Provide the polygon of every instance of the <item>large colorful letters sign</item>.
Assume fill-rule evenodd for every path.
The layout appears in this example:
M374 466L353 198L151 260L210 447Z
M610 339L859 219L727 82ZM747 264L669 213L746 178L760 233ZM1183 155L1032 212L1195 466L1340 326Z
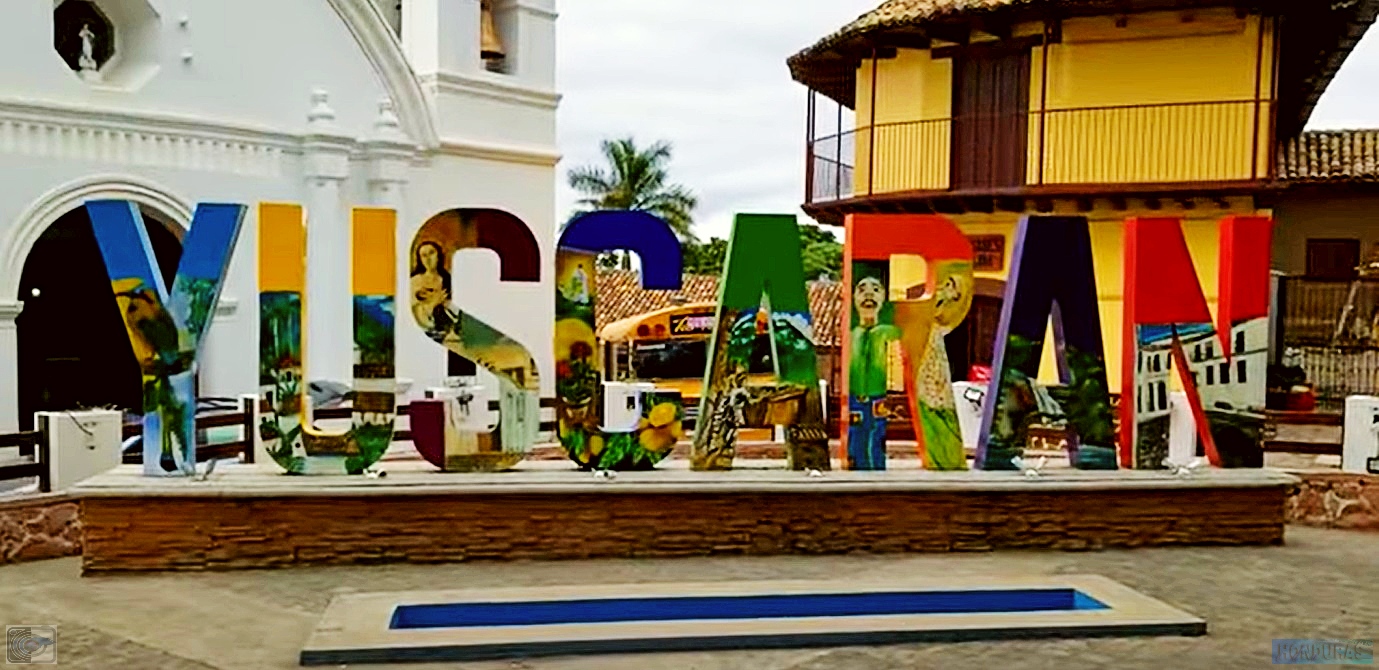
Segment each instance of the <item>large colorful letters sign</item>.
M679 243L668 224L653 215L638 211L601 211L581 215L566 226L557 245L556 264L554 355L556 370L556 409L559 440L572 460L585 469L649 469L666 456L682 435L683 405L672 398L653 394L642 403L641 414L635 426L607 426L604 408L604 389L598 343L595 336L596 264L597 254L614 250L630 250L641 260L641 281L643 289L672 290L680 288L682 259Z
M849 215L846 220L845 283L852 289L844 294L844 311L850 315L849 327L843 332L843 350L848 354L842 377L847 391L843 412L842 451L849 469L876 470L886 469L887 396L891 387L892 361L899 355L910 415L926 470L961 470L967 468L944 337L961 323L971 306L974 288L971 244L953 222L941 216L911 215ZM893 256L919 256L926 266L922 286L895 286L889 265ZM923 287L918 299L891 299L891 289L907 291Z
M1125 223L1125 306L1120 449L1122 462L1136 468L1163 468L1168 455L1169 389L1170 368L1175 368L1192 408L1203 451L1212 465L1220 467L1263 467L1260 446L1266 386L1268 293L1272 224L1269 218L1230 216L1220 223L1219 324L1215 327L1186 243L1179 218L1131 218Z
M494 209L456 209L437 214L424 223L414 237L408 254L410 307L414 321L433 340L452 352L478 364L499 378L499 422L497 434L471 434L437 422L448 421L439 409L441 401L421 401L421 424L414 427L413 438L419 453L432 463L448 471L488 471L508 469L520 462L536 439L539 428L539 374L534 358L524 345L454 305L449 265L456 251L481 247L496 252L500 261L500 280L507 282L540 282L541 255L531 228L513 214Z
M380 459L392 441L396 406L394 314L396 213L392 210L355 208L352 213L352 282L354 309L352 332L355 346L352 427L344 433L328 433L313 427L305 400L302 327L306 301L306 228L303 209L299 205L263 203L259 209L260 384L270 409L259 421L264 449L274 462L289 474L359 474Z
M758 427L785 426L787 467L797 470L830 468L826 430L824 426L812 322L804 276L797 222L793 215L738 215L735 220L720 285L715 328L708 351L708 362L691 454L691 468L698 470L731 470L735 451L736 428L746 426ZM748 384L749 361L757 335L759 322L763 322L770 341L775 384Z
M1016 469L1013 459L1022 456L1029 428L1041 422L1066 422L1069 432L1068 447L1072 464L1079 469L1117 469L1114 430L1107 382L1089 227L1085 217L1059 216L1023 216L1017 228L1012 264L998 329L990 388L985 397L976 466L989 470ZM1053 324L1061 387L1046 387L1036 381L1050 317Z
M197 356L216 303L241 228L245 207L231 204L199 204L186 238L171 294L166 290L138 206L131 202L103 200L86 202L86 207L143 379L143 472L149 475L194 473L196 461L196 433L195 429Z

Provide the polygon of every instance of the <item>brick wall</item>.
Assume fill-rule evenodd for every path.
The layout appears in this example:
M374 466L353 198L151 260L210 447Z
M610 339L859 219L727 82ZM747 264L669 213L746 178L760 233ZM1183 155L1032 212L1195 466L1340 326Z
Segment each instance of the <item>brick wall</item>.
M51 495L0 502L0 564L79 555L82 548L81 528L78 503L66 496Z
M319 564L620 557L978 551L1017 548L1089 549L1167 545L1281 544L1284 536L1284 488L1017 492L755 492L474 494L213 499L189 497L87 498L82 501L86 532L85 571L234 569Z

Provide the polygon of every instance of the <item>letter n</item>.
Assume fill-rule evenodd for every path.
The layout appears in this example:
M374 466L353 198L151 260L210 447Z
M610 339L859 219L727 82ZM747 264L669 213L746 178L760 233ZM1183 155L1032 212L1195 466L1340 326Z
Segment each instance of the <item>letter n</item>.
M1125 222L1125 291L1122 375L1120 451L1122 462L1137 468L1163 468L1168 457L1169 405L1168 381L1170 365L1177 368L1207 460L1216 467L1262 467L1261 434L1265 400L1269 295L1268 290L1272 221L1266 217L1229 216L1219 223L1218 323L1214 326L1178 218L1131 218Z

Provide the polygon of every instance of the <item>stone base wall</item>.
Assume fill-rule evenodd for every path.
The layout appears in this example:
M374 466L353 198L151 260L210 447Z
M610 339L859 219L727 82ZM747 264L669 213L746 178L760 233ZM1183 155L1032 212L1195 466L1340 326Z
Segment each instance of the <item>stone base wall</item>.
M84 570L87 574L118 571L231 569L330 564L620 557L981 551L1023 548L1078 550L1169 545L1278 545L1284 538L1284 486L1250 488L1207 487L1170 490L1111 489L1044 492L976 491L850 492L691 492L474 494L260 497L88 497L81 500L85 535Z
M36 497L0 502L0 564L78 555L82 553L82 534L78 502L65 496L58 495Z
M1379 531L1379 475L1368 475L1333 472L1294 471L1289 473L1303 480L1290 490L1285 508L1288 522L1310 526Z

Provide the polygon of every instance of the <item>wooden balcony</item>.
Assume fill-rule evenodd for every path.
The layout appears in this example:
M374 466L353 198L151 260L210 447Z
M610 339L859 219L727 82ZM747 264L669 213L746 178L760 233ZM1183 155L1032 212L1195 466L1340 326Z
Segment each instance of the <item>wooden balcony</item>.
M1273 188L1272 103L1266 99L1044 110L1022 114L946 118L879 124L807 140L805 210L820 220L836 223L848 212L882 212L1051 211L1054 199L1073 200L1089 211L1093 198L1109 198L1123 208L1125 198L1143 198L1151 209L1163 201L1255 194Z

